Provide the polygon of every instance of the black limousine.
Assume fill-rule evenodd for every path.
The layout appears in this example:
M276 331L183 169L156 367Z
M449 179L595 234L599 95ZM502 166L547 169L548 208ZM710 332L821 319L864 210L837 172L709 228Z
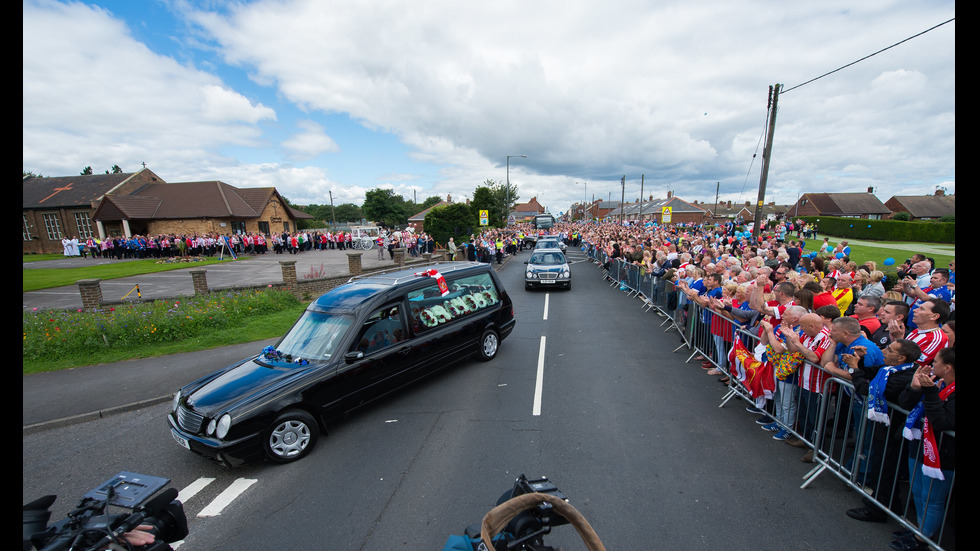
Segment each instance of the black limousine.
M325 422L439 370L473 357L488 361L494 358L503 339L512 332L515 322L512 301L489 264L452 261L353 278L313 301L281 341L250 357L186 385L175 394L168 420L173 438L184 448L230 467L263 457L277 463L291 462L306 456L315 445Z

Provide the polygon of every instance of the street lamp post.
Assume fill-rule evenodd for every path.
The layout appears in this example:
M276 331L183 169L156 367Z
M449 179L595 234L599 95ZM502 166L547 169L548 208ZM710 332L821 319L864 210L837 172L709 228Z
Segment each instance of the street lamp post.
M509 193L510 189L509 178L509 159L512 157L517 157L526 158L528 155L507 155L506 158L507 169L505 197L505 208L504 217L505 227L508 223L509 215Z
M583 200L583 215L582 220L586 222L586 213L587 191L587 182L583 182L584 187ZM577 186L580 182L574 182Z

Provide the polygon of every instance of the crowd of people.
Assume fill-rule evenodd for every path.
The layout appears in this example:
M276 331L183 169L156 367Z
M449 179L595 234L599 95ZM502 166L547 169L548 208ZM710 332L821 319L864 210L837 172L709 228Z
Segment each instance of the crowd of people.
M915 254L897 270L897 279L889 282L875 261L853 262L847 240L832 245L827 237L816 243L816 226L786 219L755 237L734 221L723 224L679 224L559 223L548 232L575 246L595 247L610 262L617 259L636 267L644 279L658 278L675 284L679 309L690 303L703 307L702 325L711 336L710 357L701 357L704 372L728 383L727 367L738 342L736 327L753 335L774 367L775 388L770 409L752 409L761 415L756 422L776 439L798 447L810 447L798 434L813 442L823 385L831 376L852 382L854 391L849 407L856 423L863 418L888 425L857 445L867 460L855 460L848 468L857 469L863 481L887 480L900 471L907 472L921 532L931 538L939 531L955 465L954 438L943 432L955 430L955 262L940 268L924 254ZM347 231L300 231L280 234L169 235L76 239L64 239L65 255L119 258L156 258L182 256L215 256L224 247L244 254L288 254L353 248L354 235ZM526 248L526 236L541 233L525 222L502 229L491 228L438 245L429 234L383 229L373 241L379 259L394 258L395 248L404 248L412 257L444 247L451 259L495 263ZM888 518L876 503L889 503L892 486L868 489L876 499L846 512L851 518L882 523ZM915 533L897 533L890 547L901 551L928 548ZM902 462L897 458L902 436L926 443ZM908 415L888 411L889 402L912 412ZM801 459L812 463L812 448ZM938 450L935 454L922 454L922 448Z
M233 251L237 254L264 254L268 249L268 238L260 234L243 234L223 235L215 233L191 234L175 234L116 236L101 238L93 236L80 240L74 237L70 239L63 239L64 255L70 257L117 259L169 259L183 257L210 257Z
M932 539L939 531L955 465L954 437L943 431L954 431L955 369L955 262L940 268L924 254L914 254L897 272L897 280L888 282L875 261L852 262L847 240L831 245L828 237L815 245L807 240L816 230L798 221L784 221L766 230L758 240L734 225L648 225L592 224L574 227L586 242L604 252L604 257L635 265L644 278L658 277L673 283L678 291L678 308L692 302L703 307L703 318L696 320L711 337L710 357L700 357L705 372L728 383L727 364L738 343L736 326L751 335L773 367L774 392L766 410L751 406L762 429L774 432L773 438L802 448L811 446L792 432L815 442L818 407L825 383L831 376L849 381L854 387L849 406L855 427L864 418L882 428L868 431L847 468L857 470L866 490L876 498L846 512L851 519L881 523L888 519L877 503L892 503L893 480L905 477L910 486L921 533ZM926 542L911 531L897 532L889 547L896 550L927 549ZM924 445L901 447L903 438L924 440ZM913 414L890 411L887 404L896 404ZM814 453L811 448L801 460L812 463Z

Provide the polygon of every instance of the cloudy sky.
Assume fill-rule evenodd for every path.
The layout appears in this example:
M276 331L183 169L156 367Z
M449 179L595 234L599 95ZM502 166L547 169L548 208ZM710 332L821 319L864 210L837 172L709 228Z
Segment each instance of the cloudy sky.
M766 0L554 0L485 2L370 0L144 0L55 1L23 0L23 170L50 176L77 175L86 165L101 173L117 164L129 173L145 165L168 182L218 180L240 187L273 186L296 204L362 203L365 192L381 186L420 202L432 195L466 198L487 179L506 181L507 171L523 202L533 197L557 214L582 199L632 200L642 195L663 198L668 190L690 201L755 201L760 181L769 86L781 83L766 200L790 204L805 192L873 190L883 202L893 195L932 194L938 186L955 193L955 20L827 76L810 81L954 18L954 2L942 0L883 0L774 3Z

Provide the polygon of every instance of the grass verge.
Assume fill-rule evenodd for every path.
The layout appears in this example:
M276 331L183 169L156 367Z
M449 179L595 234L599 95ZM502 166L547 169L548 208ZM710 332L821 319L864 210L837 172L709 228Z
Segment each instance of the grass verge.
M138 303L98 312L24 311L24 336L23 373L26 374L202 350L277 337L285 334L306 306L286 291L254 291L211 295L150 303Z
M234 261L228 257L222 260L213 257L193 262L168 262L156 259L121 261L112 264L84 265L85 259L78 259L80 266L68 268L32 268L23 270L23 292L73 285L80 279L112 279L209 265ZM43 255L24 255L24 263L51 259L53 258L36 258ZM243 261L249 257L240 257Z

